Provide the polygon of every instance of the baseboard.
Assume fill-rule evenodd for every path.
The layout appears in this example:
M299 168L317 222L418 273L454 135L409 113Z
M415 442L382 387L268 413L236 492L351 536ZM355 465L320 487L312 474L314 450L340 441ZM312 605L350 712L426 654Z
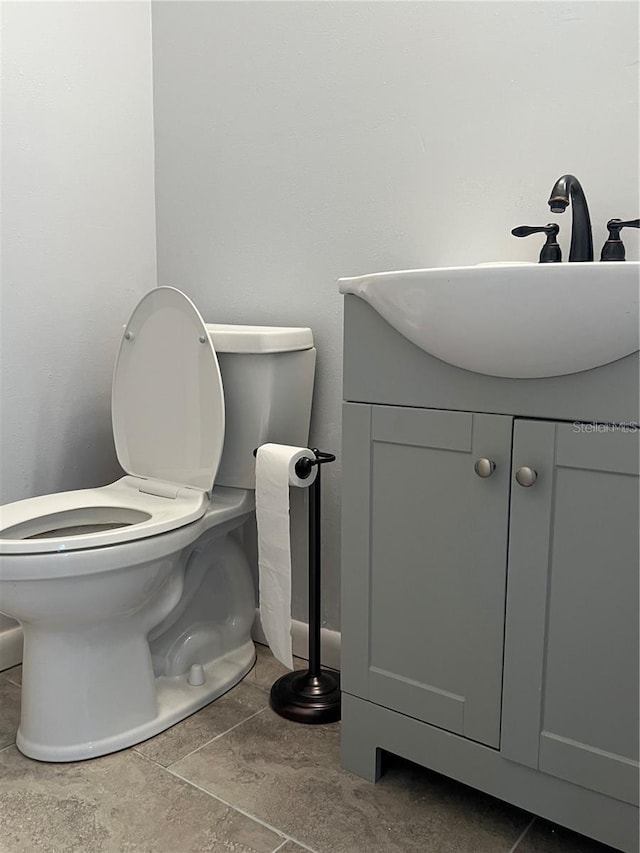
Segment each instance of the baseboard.
M341 636L340 632L322 628L321 633L321 664L327 668L340 670L340 648ZM292 638L293 655L308 660L308 644L309 628L308 624L297 620L292 620L292 626L291 630ZM268 646L261 624L259 611L257 608L252 631L252 637L254 641Z
M0 671L16 666L22 662L22 650L23 645L22 630L18 624L14 626L0 631Z
M22 662L22 631L20 627L16 626L0 632L0 671L16 666ZM340 650L341 636L340 632L322 628L321 633L321 660L323 665L329 668L340 670ZM309 631L308 624L297 620L292 620L292 639L293 655L308 660L308 637ZM259 610L257 609L252 631L252 636L255 642L268 645L261 624Z

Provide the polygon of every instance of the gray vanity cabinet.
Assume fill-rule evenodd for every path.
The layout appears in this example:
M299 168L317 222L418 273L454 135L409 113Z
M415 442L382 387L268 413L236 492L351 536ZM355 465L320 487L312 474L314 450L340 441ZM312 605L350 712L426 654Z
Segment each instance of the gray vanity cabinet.
M482 375L448 365L412 344L362 300L350 294L345 299L342 483L342 758L345 768L373 781L381 776L383 751L395 753L628 853L638 853L639 612L639 458L640 364L638 353L583 373L521 380Z
M638 561L639 551L638 432L602 425L515 421L513 471L525 465L538 473L533 487L512 486L502 722L501 753L505 757L629 803L638 802Z
M351 553L343 598L349 617L343 630L343 689L362 698L500 750L503 757L631 803L638 800L638 433L602 426L515 419L508 416L345 403L343 413L346 501L345 554L351 541L359 554ZM479 458L495 464L479 476L474 467ZM358 533L347 525L355 511L361 523ZM367 644L356 642L356 635L369 638Z
M343 586L349 618L343 630L343 688L384 706L496 748L499 743L506 573L511 417L395 407L344 404L345 501L357 512L362 528L351 537L354 545ZM496 465L489 477L476 475L473 464L482 457ZM368 645L358 643L358 637L368 637Z

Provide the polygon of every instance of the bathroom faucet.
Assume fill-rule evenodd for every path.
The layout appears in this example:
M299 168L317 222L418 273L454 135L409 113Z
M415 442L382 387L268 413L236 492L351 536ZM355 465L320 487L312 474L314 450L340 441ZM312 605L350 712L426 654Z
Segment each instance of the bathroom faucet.
M591 223L585 195L582 186L576 177L570 174L566 174L559 178L554 185L548 201L551 211L555 213L564 213L571 199L572 205L572 226L569 261L593 261L593 248Z

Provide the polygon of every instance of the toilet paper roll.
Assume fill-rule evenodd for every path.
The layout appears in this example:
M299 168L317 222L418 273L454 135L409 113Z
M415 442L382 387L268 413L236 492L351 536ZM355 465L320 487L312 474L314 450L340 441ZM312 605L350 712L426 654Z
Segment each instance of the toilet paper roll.
M314 459L314 453L307 448L294 447L285 445L265 444L258 448L256 456L256 513L258 540L259 582L259 606L263 631L274 656L289 669L293 669L291 637L291 568L290 503L289 486L306 488L313 483L317 475L317 466L313 467L309 476L304 480L295 473L295 464L304 457Z

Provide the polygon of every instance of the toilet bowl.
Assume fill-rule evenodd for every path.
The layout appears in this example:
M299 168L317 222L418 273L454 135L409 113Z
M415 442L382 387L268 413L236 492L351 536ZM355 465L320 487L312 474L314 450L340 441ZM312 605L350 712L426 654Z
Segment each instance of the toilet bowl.
M21 718L16 745L26 756L47 761L73 761L109 753L149 738L206 705L236 684L252 667L256 654L250 635L255 606L254 576L236 534L254 510L254 448L266 442L300 445L307 444L315 359L311 330L298 328L206 325L190 300L175 288L157 288L140 301L125 328L114 371L112 413L116 452L126 475L111 485L33 498L0 507L0 611L21 623L24 639Z

